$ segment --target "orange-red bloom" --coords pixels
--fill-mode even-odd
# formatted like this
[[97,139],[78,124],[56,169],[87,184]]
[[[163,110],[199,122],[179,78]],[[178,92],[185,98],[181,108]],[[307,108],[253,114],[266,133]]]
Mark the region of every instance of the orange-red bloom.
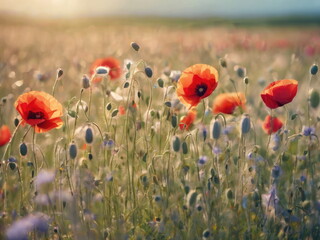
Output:
[[[109,72],[110,79],[112,80],[116,79],[120,77],[122,72],[121,69],[120,62],[116,59],[112,57],[107,57],[109,58],[104,58],[95,60],[91,66],[90,69],[90,75],[92,76],[94,73],[96,68],[100,66],[107,67],[110,69]],[[103,79],[100,77],[95,77],[93,80],[94,83],[100,82]]]
[[192,109],[192,110],[189,111],[187,115],[181,118],[179,125],[180,129],[182,130],[186,129],[187,131],[191,125],[194,121],[196,117],[196,111]]
[[223,93],[217,96],[214,101],[213,106],[213,113],[219,113],[232,114],[236,108],[237,107],[241,107],[243,110],[245,107],[246,99],[243,93],[239,92],[236,92],[232,93]]
[[296,80],[290,79],[283,79],[285,80],[280,80],[273,82],[266,87],[261,93],[261,97],[268,108],[274,109],[282,106],[286,104],[291,102],[296,95],[298,87],[298,83]]
[[275,117],[271,117],[270,115],[267,115],[262,125],[263,130],[268,134],[270,134],[278,131],[283,125],[282,121],[279,119]]
[[30,91],[32,92],[25,93],[19,96],[15,103],[15,107],[17,111],[18,111],[22,118],[22,124],[27,123],[35,128],[35,132],[40,133],[49,131],[50,129],[62,127],[63,123],[61,118],[63,114],[62,105],[52,96],[44,92],[34,91]]
[[179,100],[189,108],[193,106],[197,106],[202,99],[207,97],[214,91],[217,86],[218,82],[218,74],[217,70],[213,67],[205,64],[196,64],[188,68],[183,71],[177,84],[177,93]]
[[9,127],[6,125],[2,125],[0,129],[0,147],[6,144],[10,141],[11,135],[11,133]]

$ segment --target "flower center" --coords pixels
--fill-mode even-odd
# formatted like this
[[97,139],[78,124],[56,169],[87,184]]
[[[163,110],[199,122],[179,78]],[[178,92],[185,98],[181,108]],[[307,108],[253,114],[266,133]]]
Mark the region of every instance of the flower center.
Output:
[[207,85],[203,84],[199,84],[201,85],[197,85],[196,90],[196,94],[198,97],[202,97],[206,92],[207,88]]
[[35,112],[29,111],[28,115],[28,119],[44,119],[44,113],[42,112]]

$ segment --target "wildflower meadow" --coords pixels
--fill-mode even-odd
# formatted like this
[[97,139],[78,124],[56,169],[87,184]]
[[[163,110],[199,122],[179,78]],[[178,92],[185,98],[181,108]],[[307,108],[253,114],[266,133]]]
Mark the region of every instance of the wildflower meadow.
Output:
[[2,22],[0,36],[0,176],[0,239],[16,240],[33,239],[182,239],[320,239],[320,170],[319,115],[320,91],[318,67],[320,52],[320,32],[317,26],[246,26],[206,24],[195,26],[179,23],[139,23],[103,21],[93,24],[50,22],[29,22]]

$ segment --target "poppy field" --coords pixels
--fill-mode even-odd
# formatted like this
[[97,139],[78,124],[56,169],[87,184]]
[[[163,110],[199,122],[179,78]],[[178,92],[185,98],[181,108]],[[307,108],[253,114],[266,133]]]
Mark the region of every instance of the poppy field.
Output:
[[184,25],[138,24],[81,24],[2,22],[0,36],[0,117],[0,239],[16,240],[31,239],[259,239],[320,239],[320,170],[319,115],[320,91],[318,67],[320,52],[320,32],[318,27],[278,27],[272,26],[250,27],[226,25],[193,27]]

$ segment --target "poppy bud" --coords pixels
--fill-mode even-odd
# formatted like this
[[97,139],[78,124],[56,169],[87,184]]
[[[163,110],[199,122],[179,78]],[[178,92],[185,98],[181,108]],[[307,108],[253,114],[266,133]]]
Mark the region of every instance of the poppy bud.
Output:
[[21,156],[26,156],[28,151],[27,146],[24,142],[20,144],[19,149]]
[[83,75],[82,80],[82,88],[87,89],[90,87],[90,80],[87,75]]
[[131,42],[131,46],[134,50],[138,52],[140,48],[140,47],[137,43],[133,42]]
[[320,98],[319,93],[318,91],[313,89],[310,94],[310,104],[312,108],[317,108],[319,104]]
[[170,101],[168,101],[164,103],[166,106],[170,108],[172,105]]
[[128,88],[130,84],[128,83],[130,82],[126,81],[123,86],[123,88]]
[[92,153],[88,153],[88,159],[91,161],[93,158],[93,154]]
[[173,149],[175,152],[179,152],[180,148],[180,141],[179,137],[175,136],[173,138],[172,145]]
[[57,79],[59,79],[63,74],[63,70],[60,68],[58,69],[57,70]]
[[177,126],[177,116],[175,115],[173,115],[171,119],[171,123],[173,128],[176,128]]
[[183,154],[187,154],[188,152],[188,147],[186,142],[182,142],[182,150]]
[[112,106],[111,102],[110,104],[109,102],[106,106],[106,108],[109,112],[111,110]]
[[226,190],[226,193],[227,199],[231,200],[232,198],[233,200],[234,195],[233,197],[233,193],[231,189],[230,188]]
[[112,117],[118,116],[117,115],[119,111],[120,110],[116,109],[112,111],[111,116]]
[[16,119],[15,117],[14,122],[15,127],[17,127],[19,123],[19,119],[17,117]]
[[195,191],[191,191],[189,192],[187,197],[188,201],[187,200],[188,207],[191,207],[195,205],[197,199],[198,193]]
[[235,66],[235,70],[238,76],[238,77],[243,78],[245,77],[246,73],[246,69],[242,67],[238,66]]
[[310,73],[313,75],[316,75],[318,71],[318,66],[315,64],[313,64],[310,69]]
[[148,78],[151,78],[153,74],[153,72],[151,68],[150,67],[146,67],[145,69],[145,73]]
[[210,237],[210,231],[207,229],[203,231],[202,235],[203,239],[204,237],[205,239]]
[[244,78],[244,83],[247,85],[249,82],[249,78],[247,77]]
[[242,117],[241,124],[241,133],[244,134],[248,133],[250,130],[251,124],[249,115],[245,115]]
[[6,104],[7,100],[7,97],[3,97],[2,99],[1,97],[1,102],[3,105]]
[[224,58],[220,58],[219,61],[220,66],[224,68],[228,67],[227,66],[227,63],[225,59]]
[[97,75],[107,75],[109,72],[109,68],[107,67],[100,66],[96,68],[95,71]]
[[218,120],[214,120],[212,124],[212,138],[217,139],[215,140],[219,139],[221,132],[221,125],[219,121]]
[[86,129],[85,136],[85,140],[87,144],[91,144],[93,141],[93,132],[91,127],[89,127]]
[[160,77],[157,81],[158,84],[160,88],[163,88],[164,86],[164,82]]
[[71,159],[75,159],[77,155],[77,147],[75,143],[73,142],[72,142],[69,147],[69,155]]

